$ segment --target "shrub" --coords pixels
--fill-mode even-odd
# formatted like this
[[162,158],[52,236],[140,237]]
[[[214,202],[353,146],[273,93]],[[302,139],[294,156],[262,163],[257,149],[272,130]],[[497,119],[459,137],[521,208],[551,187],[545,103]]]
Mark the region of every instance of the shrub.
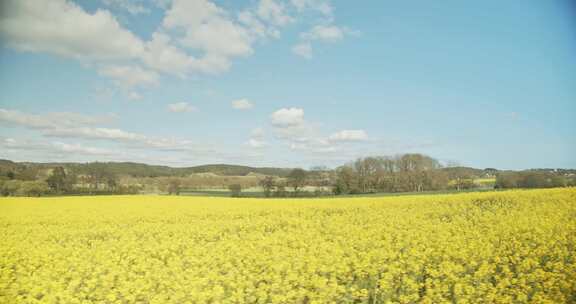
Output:
[[242,190],[242,186],[239,184],[232,184],[228,186],[229,191],[230,190],[232,198],[233,197],[239,197]]

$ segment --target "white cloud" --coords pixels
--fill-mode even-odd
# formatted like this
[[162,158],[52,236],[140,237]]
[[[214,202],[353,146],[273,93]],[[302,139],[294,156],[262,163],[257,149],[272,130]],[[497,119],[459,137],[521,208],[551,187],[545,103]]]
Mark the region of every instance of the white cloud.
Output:
[[366,132],[363,130],[341,130],[341,131],[331,134],[328,139],[333,142],[353,142],[364,141],[368,140],[368,136]]
[[12,110],[0,109],[0,124],[5,124],[13,126],[19,126],[31,129],[40,130],[42,135],[47,137],[72,138],[88,140],[102,140],[125,143],[137,146],[148,147],[167,150],[188,150],[192,149],[192,145],[191,141],[151,137],[141,134],[129,132],[119,129],[114,128],[94,127],[97,124],[108,123],[116,119],[116,116],[111,114],[103,116],[89,116],[76,113],[49,113],[40,115],[24,113],[19,111]]
[[300,108],[283,108],[278,110],[271,114],[271,121],[274,126],[282,127],[293,126],[297,126],[303,124],[304,120],[304,110]]
[[[201,0],[186,1],[182,0],[175,0],[166,14],[163,24],[152,36],[151,41],[145,42],[121,25],[109,11],[101,9],[92,14],[85,11],[78,5],[63,0],[41,1],[21,0],[8,0],[2,3],[0,14],[0,37],[6,45],[21,51],[42,52],[64,56],[90,62],[95,62],[101,76],[112,77],[115,82],[125,87],[136,84],[156,82],[158,76],[147,68],[166,73],[182,76],[193,72],[213,74],[228,70],[230,63],[230,57],[250,55],[253,51],[251,45],[252,39],[244,27],[232,22],[227,13],[209,1]],[[205,52],[200,58],[195,58],[173,43],[173,37],[177,31],[171,33],[165,32],[175,27],[179,30],[184,29],[185,35],[176,42]],[[109,1],[108,5],[140,11],[139,4],[121,0]],[[148,68],[139,67],[140,62]]]
[[43,52],[85,60],[103,60],[139,58],[144,51],[144,46],[141,40],[119,24],[114,16],[105,10],[98,10],[92,14],[86,12],[76,4],[62,0],[43,1],[25,0],[4,0],[0,12],[0,37],[10,46],[18,50],[34,52]]
[[251,130],[250,137],[249,139],[245,144],[252,148],[256,149],[260,149],[265,147],[268,145],[267,144],[264,140],[265,135],[265,131],[261,128],[255,128]]
[[66,112],[54,112],[41,115],[24,113],[20,111],[3,109],[0,108],[0,123],[21,126],[34,129],[63,128],[75,127],[79,125],[92,125],[112,122],[116,117],[114,114],[91,116],[81,114]]
[[304,40],[311,41],[316,40],[324,42],[336,42],[343,39],[345,33],[345,29],[334,25],[316,25],[309,31],[301,34],[301,38]]
[[312,149],[311,152],[320,154],[324,154],[338,152],[342,151],[339,147],[333,146],[329,146],[325,147],[320,147]]
[[[166,12],[162,25],[155,35],[168,35],[178,44],[192,51],[198,56],[194,57],[189,55],[169,42],[167,37],[159,37],[154,45],[149,43],[148,48],[152,54],[147,54],[144,59],[148,64],[164,71],[176,71],[180,74],[188,73],[217,74],[227,71],[230,67],[232,58],[251,55],[253,51],[252,45],[256,37],[265,37],[257,32],[261,31],[267,35],[273,35],[274,31],[269,29],[263,24],[259,25],[251,12],[241,15],[240,24],[233,19],[228,11],[207,0],[174,0],[170,8]],[[253,31],[247,24],[258,25]],[[161,58],[158,54],[162,54]]]
[[322,124],[308,121],[304,119],[304,110],[300,108],[283,108],[271,114],[271,122],[275,138],[284,142],[290,150],[316,154],[320,154],[335,153],[342,150],[345,146],[341,144],[348,142],[366,142],[369,138],[367,134],[364,130],[342,130],[327,136],[322,134],[321,129]]
[[248,110],[254,107],[254,104],[247,99],[243,98],[245,99],[240,99],[232,101],[232,106],[234,109],[241,110]]
[[146,48],[147,52],[143,55],[143,61],[150,67],[154,69],[165,73],[176,74],[182,76],[189,72],[194,63],[195,59],[184,52],[183,50],[176,47],[172,44],[171,37],[163,33],[156,32],[152,35],[152,39],[146,43]]
[[183,113],[196,111],[197,109],[193,106],[186,102],[178,102],[180,103],[169,104],[168,107],[168,111],[175,113]]
[[304,42],[296,45],[292,48],[292,52],[295,54],[308,59],[312,58],[313,52],[311,44],[308,42]]
[[4,152],[6,150],[15,150],[30,151],[43,150],[46,145],[35,142],[28,140],[16,139],[12,138],[0,137],[0,147],[3,149],[0,151]]
[[179,0],[175,0],[170,9],[166,12],[166,16],[163,22],[163,27],[167,30],[178,30],[184,32],[184,36],[179,39],[180,43],[189,48],[200,50],[204,52],[204,56],[191,66],[191,68],[201,72],[206,72],[211,73],[224,71],[223,67],[227,68],[230,57],[251,55],[253,51],[251,44],[252,40],[251,36],[247,30],[239,24],[234,22],[229,16],[228,12],[209,1],[203,0],[193,0],[189,1]]
[[255,15],[255,14],[249,11],[243,11],[238,14],[238,19],[240,23],[242,23],[249,32],[251,34],[256,37],[263,38],[270,37],[275,38],[279,38],[280,33],[277,29],[272,26],[268,26],[259,20]]
[[[209,1],[201,0],[175,0],[166,14],[162,27],[157,30],[149,41],[145,42],[121,25],[109,11],[102,9],[90,14],[77,5],[63,0],[41,1],[21,0],[6,0],[0,11],[0,38],[9,46],[18,50],[49,53],[96,63],[100,76],[111,77],[116,83],[125,87],[134,84],[156,82],[158,76],[147,68],[161,72],[182,76],[194,72],[212,74],[227,71],[230,65],[230,57],[251,55],[253,51],[251,45],[252,39],[245,28],[231,21],[226,12]],[[164,31],[172,29],[184,30],[185,35],[176,42],[191,48],[203,50],[204,54],[199,58],[190,55],[183,49],[176,46],[172,40],[177,34]],[[108,5],[128,9],[136,13],[142,5],[123,0],[109,0]],[[148,68],[139,67],[140,62]]]
[[43,134],[50,137],[70,137],[88,139],[109,140],[126,142],[135,141],[146,141],[147,137],[143,135],[124,131],[119,129],[105,128],[81,127],[75,128],[60,128],[50,129],[44,130]]
[[87,140],[102,140],[123,143],[135,148],[152,148],[161,150],[180,151],[190,151],[194,149],[191,141],[166,138],[162,138],[152,137],[137,133],[129,132],[119,129],[107,128],[80,127],[76,128],[60,128],[43,130],[43,135],[48,137],[69,138],[73,138]]
[[205,22],[213,18],[217,18],[226,12],[210,1],[204,0],[173,0],[171,6],[165,13],[165,17],[163,20],[163,26],[170,29],[180,27],[196,27]]
[[109,7],[127,11],[129,13],[133,15],[143,14],[147,14],[151,12],[150,9],[140,3],[145,1],[131,0],[103,0],[104,4]]
[[59,142],[55,142],[51,145],[63,152],[70,153],[78,154],[93,155],[101,156],[108,155],[115,155],[114,151],[95,147],[88,147],[83,145],[75,144],[70,144]]
[[[33,161],[46,162],[63,161],[67,162],[74,161],[84,162],[89,161],[132,161],[155,164],[185,166],[207,163],[231,163],[254,159],[256,152],[246,153],[242,151],[235,151],[231,153],[223,153],[215,150],[207,144],[193,146],[190,142],[166,139],[157,141],[157,147],[131,144],[126,150],[118,147],[95,147],[84,144],[56,141],[37,140],[21,138],[4,138],[0,136],[0,158],[9,159],[16,161]],[[147,148],[144,150],[138,150],[143,147]]]
[[285,125],[275,126],[274,130],[276,138],[290,142],[306,143],[310,143],[314,141],[318,136],[318,131],[316,126],[307,122],[303,122],[296,125]]
[[304,118],[304,110],[300,108],[283,108],[271,114],[271,123],[274,127],[273,131],[276,138],[285,141],[291,146],[306,147],[317,144],[320,138],[319,133],[319,124],[307,122]]
[[303,141],[299,142],[297,141],[293,141],[289,143],[289,148],[294,151],[300,151],[314,153],[319,154],[332,153],[337,151],[341,151],[340,147],[335,146],[331,144],[327,144],[324,140],[315,138],[307,141]]
[[285,13],[285,9],[286,10],[284,5],[273,0],[260,0],[259,7],[258,5],[257,12],[258,16],[264,20],[272,23],[279,26],[283,26],[294,21],[294,19]]
[[245,143],[252,148],[261,149],[259,148],[263,148],[267,145],[266,144],[264,141],[252,138]]
[[98,73],[103,76],[113,79],[114,83],[119,86],[126,89],[137,86],[154,86],[159,84],[159,77],[157,73],[153,71],[146,70],[138,66],[128,66],[112,65],[108,65],[103,67],[99,69]]
[[251,138],[259,139],[263,139],[265,135],[265,133],[264,129],[260,128],[253,128],[251,132]]
[[193,28],[189,28],[185,37],[180,41],[186,46],[195,49],[203,50],[207,54],[225,56],[223,57],[244,56],[254,53],[251,44],[251,38],[248,32],[242,27],[230,21],[223,18],[216,18],[206,23],[203,23],[198,26]]
[[229,58],[224,56],[218,55],[207,55],[200,59],[196,61],[193,67],[196,71],[201,72],[207,74],[217,74],[228,71],[231,65]]
[[[219,74],[229,70],[235,58],[248,56],[254,54],[254,46],[259,39],[276,38],[280,36],[279,28],[296,21],[309,9],[322,13],[324,23],[331,23],[332,8],[328,0],[293,0],[289,3],[275,0],[260,0],[253,5],[242,9],[237,13],[231,12],[208,0],[156,0],[151,3],[141,0],[103,0],[104,7],[90,13],[74,2],[63,0],[38,1],[30,0],[4,0],[0,12],[0,39],[5,45],[21,51],[40,52],[78,59],[97,70],[99,75],[110,78],[123,89],[130,99],[139,99],[130,93],[133,87],[146,87],[159,84],[161,76],[157,73],[176,75],[183,78],[196,74]],[[122,10],[134,15],[150,13],[153,6],[164,10],[164,18],[149,40],[144,40],[119,23],[116,17],[106,8],[110,8],[116,13]],[[335,41],[346,32],[344,28],[324,25],[315,27],[301,38],[301,43],[293,48],[294,53],[309,58],[313,55],[311,41]],[[300,14],[294,16],[289,13]]]
[[174,0],[152,0],[153,4],[159,8],[163,9],[167,9],[172,2]]
[[302,11],[306,9],[309,9],[318,11],[327,17],[331,17],[333,13],[333,9],[329,1],[321,0],[291,0],[292,5],[295,6],[298,11]]
[[345,27],[335,25],[327,23],[329,24],[322,24],[316,25],[308,31],[300,34],[300,42],[292,48],[293,53],[302,57],[309,59],[312,57],[313,51],[313,47],[312,42],[334,43],[343,39],[347,35],[358,35],[358,33]]
[[134,100],[132,101],[141,100],[143,97],[137,92],[133,91],[129,93],[127,97],[128,97],[129,100]]
[[48,153],[68,154],[81,155],[106,156],[116,154],[114,151],[106,149],[76,144],[71,144],[59,142],[34,141],[0,137],[0,147],[4,150],[13,150],[19,153],[37,151],[43,154]]

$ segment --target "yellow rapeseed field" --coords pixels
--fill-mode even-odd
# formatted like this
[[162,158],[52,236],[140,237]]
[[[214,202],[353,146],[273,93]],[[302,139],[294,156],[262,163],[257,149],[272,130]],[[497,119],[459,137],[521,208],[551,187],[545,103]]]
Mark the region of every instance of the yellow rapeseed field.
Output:
[[0,303],[372,303],[576,303],[576,189],[562,189],[417,196],[322,199],[246,199],[152,196],[72,197],[59,198],[0,198]]

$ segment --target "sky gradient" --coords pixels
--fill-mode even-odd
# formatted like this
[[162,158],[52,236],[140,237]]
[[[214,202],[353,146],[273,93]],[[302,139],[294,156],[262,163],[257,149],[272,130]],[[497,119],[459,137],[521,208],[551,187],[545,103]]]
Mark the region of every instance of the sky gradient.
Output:
[[118,0],[86,1],[7,1],[0,3],[0,158],[22,161],[130,161],[177,166],[223,163],[263,166],[307,167],[321,165],[334,167],[358,157],[413,152],[425,153],[442,161],[482,168],[493,167],[504,169],[549,168],[576,168],[576,11],[572,1],[513,0],[509,1],[368,1],[290,0],[229,1],[183,0],[130,1]]

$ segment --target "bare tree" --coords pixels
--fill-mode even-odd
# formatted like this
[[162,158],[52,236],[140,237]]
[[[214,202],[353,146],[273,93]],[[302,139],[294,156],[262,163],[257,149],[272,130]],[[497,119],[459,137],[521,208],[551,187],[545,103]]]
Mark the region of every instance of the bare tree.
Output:
[[288,176],[288,182],[291,187],[293,187],[295,195],[296,194],[298,194],[299,189],[303,187],[305,185],[307,177],[307,174],[305,170],[297,168],[298,169],[293,169]]
[[270,197],[271,195],[272,190],[275,186],[275,181],[274,177],[270,176],[265,176],[259,183],[261,187],[262,187],[264,191],[264,195],[267,197]]
[[179,195],[181,190],[181,183],[180,179],[176,178],[173,178],[168,181],[167,191],[169,195]]

